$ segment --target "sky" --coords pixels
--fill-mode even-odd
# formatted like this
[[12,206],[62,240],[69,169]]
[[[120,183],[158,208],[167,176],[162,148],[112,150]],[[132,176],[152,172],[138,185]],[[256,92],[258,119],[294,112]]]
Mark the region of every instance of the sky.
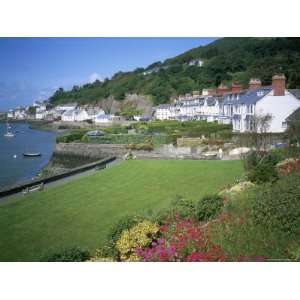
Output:
[[156,61],[162,61],[177,55],[192,48],[212,42],[216,38],[86,38],[0,38],[0,111],[6,111],[20,105],[30,105],[36,100],[47,100],[57,88],[71,89],[73,85],[79,85],[99,79],[109,78],[118,71],[131,71],[138,67],[145,67]]

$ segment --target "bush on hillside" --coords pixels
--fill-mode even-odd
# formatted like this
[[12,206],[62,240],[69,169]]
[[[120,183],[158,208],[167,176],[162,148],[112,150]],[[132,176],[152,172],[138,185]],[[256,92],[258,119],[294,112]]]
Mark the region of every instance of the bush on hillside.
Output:
[[128,133],[128,129],[124,126],[114,126],[112,127],[104,128],[103,131],[108,134],[126,134]]
[[154,149],[152,144],[148,143],[142,143],[138,144],[130,144],[126,147],[128,148],[126,149],[135,150],[152,151]]
[[268,184],[258,191],[253,200],[251,211],[251,213],[256,223],[268,227],[291,233],[295,233],[299,232],[300,226],[300,172],[298,172],[282,178],[273,184]]
[[223,206],[223,199],[221,196],[217,195],[210,195],[203,197],[196,205],[196,215],[198,220],[201,221],[206,221],[217,216],[220,212]]
[[189,219],[194,218],[195,218],[195,205],[193,201],[185,199],[182,196],[178,195],[177,195],[173,201],[171,203],[169,211],[169,217],[174,218],[172,217],[179,216],[184,219],[189,218]]
[[67,248],[57,249],[42,256],[40,260],[40,261],[49,262],[80,262],[87,261],[91,256],[88,250],[80,248],[81,247],[70,247],[72,248]]
[[275,151],[266,152],[258,151],[253,151],[248,154],[244,156],[244,167],[247,172],[247,176],[249,181],[256,183],[273,182],[278,179],[278,174],[276,168],[277,163],[283,159],[282,153]]
[[56,138],[56,142],[59,143],[64,143],[79,142],[82,140],[85,135],[87,131],[88,130],[81,130],[77,131],[73,131],[70,133],[65,135],[59,136]]
[[92,143],[107,144],[149,144],[156,145],[167,144],[170,142],[170,138],[166,135],[154,135],[134,134],[107,134],[104,136],[90,138],[89,137],[88,142]]

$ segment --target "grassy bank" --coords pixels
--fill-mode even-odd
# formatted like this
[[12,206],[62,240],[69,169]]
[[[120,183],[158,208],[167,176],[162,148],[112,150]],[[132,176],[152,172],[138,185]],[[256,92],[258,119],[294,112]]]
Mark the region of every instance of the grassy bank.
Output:
[[242,174],[242,164],[238,161],[159,161],[146,160],[142,161],[127,161],[119,165],[90,176],[23,197],[21,201],[16,201],[0,206],[0,261],[25,261],[37,260],[41,254],[50,248],[75,245],[88,248],[93,252],[102,242],[111,225],[124,215],[146,211],[150,209],[156,210],[167,206],[176,195],[181,195],[189,199],[198,199],[203,195],[217,191],[233,181]]

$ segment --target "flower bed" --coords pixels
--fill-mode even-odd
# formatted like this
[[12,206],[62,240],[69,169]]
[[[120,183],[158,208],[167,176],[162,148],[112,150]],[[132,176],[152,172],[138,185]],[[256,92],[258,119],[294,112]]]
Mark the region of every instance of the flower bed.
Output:
[[166,224],[160,227],[160,239],[152,241],[151,245],[147,247],[136,247],[136,256],[142,261],[159,262],[168,262],[185,261],[189,262],[212,261],[225,261],[225,255],[220,246],[213,244],[210,239],[208,232],[205,227],[198,222],[190,220],[185,220],[177,216],[176,220]]
[[280,176],[286,176],[290,174],[299,170],[300,170],[300,159],[290,158],[289,158],[280,162],[276,165],[277,171]]

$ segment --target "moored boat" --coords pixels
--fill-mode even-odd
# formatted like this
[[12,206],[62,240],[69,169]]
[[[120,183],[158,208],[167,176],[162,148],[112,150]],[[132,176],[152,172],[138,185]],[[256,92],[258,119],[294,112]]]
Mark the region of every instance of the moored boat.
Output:
[[4,137],[14,137],[14,135],[12,131],[10,131],[11,127],[7,121],[7,125],[6,123],[7,127],[7,130],[5,134],[4,133]]
[[22,154],[24,155],[22,156],[27,157],[38,157],[42,155],[40,152],[33,153],[27,152]]

